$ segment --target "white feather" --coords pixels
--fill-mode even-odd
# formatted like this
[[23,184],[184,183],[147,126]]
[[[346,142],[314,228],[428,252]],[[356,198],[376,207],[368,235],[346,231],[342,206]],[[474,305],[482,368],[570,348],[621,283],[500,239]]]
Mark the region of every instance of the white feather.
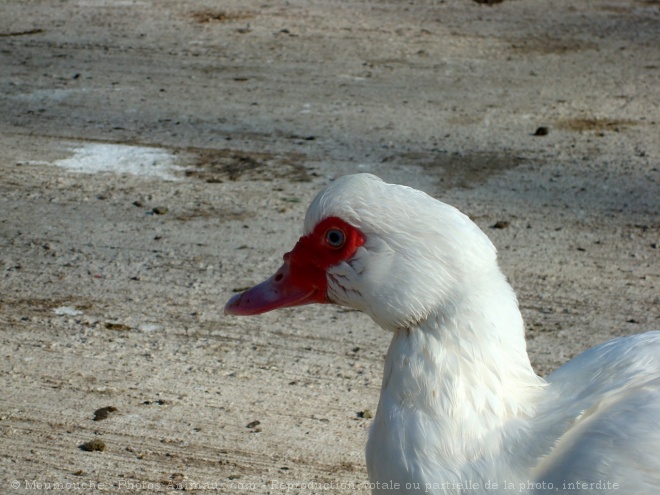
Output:
[[333,302],[365,311],[382,327],[394,333],[386,359],[380,400],[367,445],[367,466],[374,494],[417,493],[487,495],[521,493],[648,495],[660,491],[660,331],[616,340],[588,351],[543,380],[533,372],[526,350],[523,324],[515,295],[497,265],[495,248],[485,234],[460,211],[409,187],[387,184],[371,174],[361,174],[339,178],[319,193],[308,209],[305,224],[306,234],[325,217],[338,216],[362,231],[367,240],[352,259],[328,270],[329,295]]

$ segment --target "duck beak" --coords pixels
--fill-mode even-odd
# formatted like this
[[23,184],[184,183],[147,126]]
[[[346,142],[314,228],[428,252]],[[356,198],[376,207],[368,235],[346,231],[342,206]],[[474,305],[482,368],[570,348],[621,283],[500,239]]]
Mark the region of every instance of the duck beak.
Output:
[[285,263],[279,268],[275,274],[263,282],[239,294],[234,295],[227,303],[224,309],[224,315],[248,316],[265,313],[276,309],[321,302],[325,302],[325,296],[316,288],[295,283],[297,277],[292,275],[291,265],[285,256]]

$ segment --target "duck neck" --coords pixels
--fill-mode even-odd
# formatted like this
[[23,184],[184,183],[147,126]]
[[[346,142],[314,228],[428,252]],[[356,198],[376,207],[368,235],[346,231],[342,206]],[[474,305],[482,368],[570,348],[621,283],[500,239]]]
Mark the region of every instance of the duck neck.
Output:
[[402,424],[387,426],[405,432],[399,443],[406,456],[428,451],[429,446],[440,454],[437,461],[455,473],[471,462],[476,470],[484,468],[485,459],[504,455],[503,448],[511,448],[511,437],[521,438],[541,399],[544,381],[533,372],[526,350],[523,323],[514,293],[498,269],[495,276],[488,277],[488,283],[479,283],[479,289],[452,298],[452,304],[437,308],[427,319],[412,327],[395,331],[386,359],[381,395],[374,430],[379,428],[378,422],[394,418]]

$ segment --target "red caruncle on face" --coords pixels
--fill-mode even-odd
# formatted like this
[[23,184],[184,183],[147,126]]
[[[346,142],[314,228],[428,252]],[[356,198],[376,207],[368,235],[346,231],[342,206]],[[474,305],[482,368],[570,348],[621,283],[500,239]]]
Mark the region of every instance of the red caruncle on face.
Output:
[[[308,287],[312,287],[320,292],[324,300],[327,289],[327,282],[326,273],[329,268],[341,262],[352,258],[357,248],[364,244],[365,239],[363,234],[357,229],[338,217],[329,217],[318,223],[310,234],[301,237],[291,252],[284,255],[284,261],[289,263],[291,267],[291,284]],[[325,302],[323,299],[315,302]]]
[[225,314],[250,315],[263,313],[279,308],[314,303],[328,303],[327,296],[327,270],[331,267],[352,258],[359,247],[365,243],[365,237],[359,230],[338,217],[328,217],[317,224],[312,232],[300,238],[292,250],[283,257],[284,263],[272,277],[258,285],[232,298],[225,307]]

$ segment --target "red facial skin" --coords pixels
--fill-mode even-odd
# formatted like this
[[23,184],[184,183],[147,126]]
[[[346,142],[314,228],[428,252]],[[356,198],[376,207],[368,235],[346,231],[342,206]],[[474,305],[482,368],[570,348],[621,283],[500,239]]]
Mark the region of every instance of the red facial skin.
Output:
[[232,297],[225,307],[225,314],[238,315],[256,315],[280,308],[315,303],[329,303],[327,296],[327,283],[326,272],[328,268],[353,257],[357,249],[365,243],[365,237],[359,230],[338,217],[330,217],[319,222],[311,233],[300,238],[291,252],[284,254],[284,263],[273,276],[260,284]]

